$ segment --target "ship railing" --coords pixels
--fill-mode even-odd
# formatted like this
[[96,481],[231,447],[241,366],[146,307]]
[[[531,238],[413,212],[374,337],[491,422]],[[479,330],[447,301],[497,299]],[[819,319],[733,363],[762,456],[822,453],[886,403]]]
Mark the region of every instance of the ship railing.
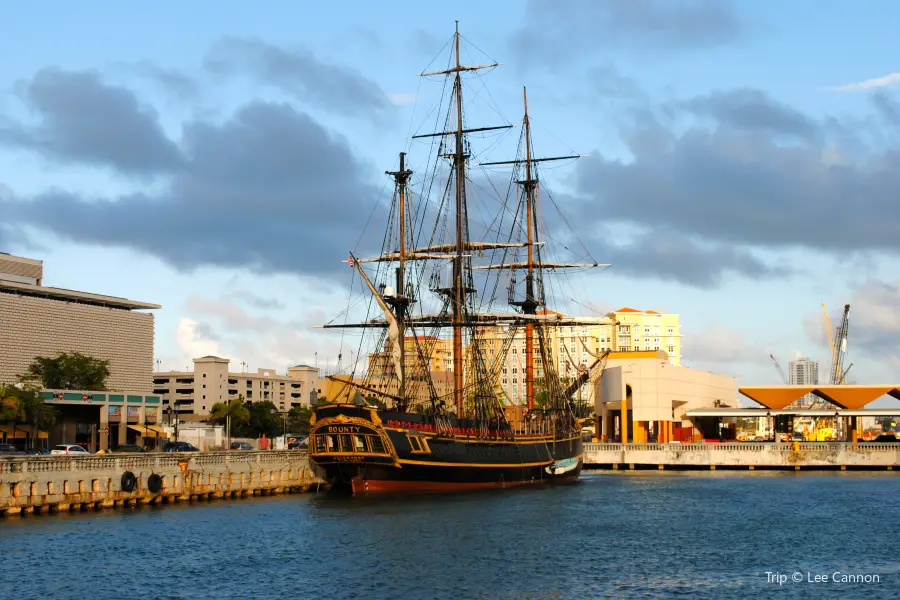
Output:
[[772,451],[787,452],[830,452],[843,449],[852,450],[894,452],[900,450],[900,443],[846,442],[824,442],[776,443],[772,442],[734,443],[667,443],[593,443],[585,444],[585,449],[589,449],[601,451],[620,451],[624,450],[652,452],[657,451],[689,452],[696,451],[706,451],[719,452],[739,450],[743,452],[768,452]]

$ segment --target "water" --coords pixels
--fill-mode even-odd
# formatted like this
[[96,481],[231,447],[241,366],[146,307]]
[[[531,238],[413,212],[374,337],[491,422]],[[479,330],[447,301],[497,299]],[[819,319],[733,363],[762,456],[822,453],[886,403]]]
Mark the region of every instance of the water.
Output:
[[[187,599],[261,598],[360,599],[531,599],[648,598],[829,597],[894,598],[900,582],[900,542],[895,528],[900,511],[900,479],[896,474],[710,473],[627,473],[587,473],[579,485],[561,488],[525,489],[446,496],[340,499],[310,494],[100,512],[14,518],[0,521],[0,599],[111,599],[134,598]],[[832,583],[832,572],[880,575],[881,583]],[[767,582],[766,571],[787,575],[786,583]],[[824,583],[806,583],[807,573],[828,575]],[[803,583],[790,581],[793,572],[802,572]]]

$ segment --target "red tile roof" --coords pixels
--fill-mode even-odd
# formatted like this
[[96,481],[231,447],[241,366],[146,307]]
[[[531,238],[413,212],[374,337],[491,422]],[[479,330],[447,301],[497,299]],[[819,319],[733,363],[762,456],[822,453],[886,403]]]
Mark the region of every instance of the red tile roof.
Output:
[[644,311],[642,311],[628,307],[624,307],[614,311],[617,313],[639,313]]

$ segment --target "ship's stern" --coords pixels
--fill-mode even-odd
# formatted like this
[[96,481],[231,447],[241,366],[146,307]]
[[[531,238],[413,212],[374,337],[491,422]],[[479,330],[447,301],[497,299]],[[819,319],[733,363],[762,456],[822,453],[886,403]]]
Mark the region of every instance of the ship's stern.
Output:
[[353,492],[353,482],[365,478],[369,470],[399,467],[396,452],[385,431],[376,409],[348,404],[328,404],[314,408],[311,420],[309,447],[310,463],[315,472],[335,490]]

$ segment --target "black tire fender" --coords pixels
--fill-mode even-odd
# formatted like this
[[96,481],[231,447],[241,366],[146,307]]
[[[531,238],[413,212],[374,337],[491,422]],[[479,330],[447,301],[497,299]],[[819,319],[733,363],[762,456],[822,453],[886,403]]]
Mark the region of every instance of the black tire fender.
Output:
[[154,494],[158,494],[162,490],[162,486],[163,482],[162,478],[159,474],[155,474],[155,473],[150,475],[148,479],[147,486],[150,492]]
[[127,471],[122,474],[121,481],[121,489],[126,492],[131,492],[135,489],[137,482],[135,475],[131,471]]

